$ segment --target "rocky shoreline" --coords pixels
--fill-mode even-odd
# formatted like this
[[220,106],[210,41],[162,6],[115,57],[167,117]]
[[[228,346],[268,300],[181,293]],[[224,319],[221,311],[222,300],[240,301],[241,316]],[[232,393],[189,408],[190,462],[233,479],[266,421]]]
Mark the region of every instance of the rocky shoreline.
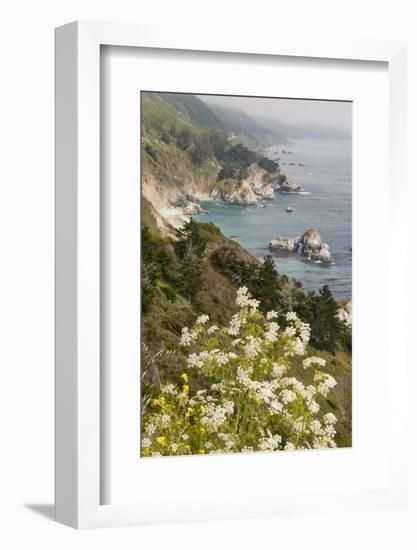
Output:
[[295,193],[300,191],[301,187],[293,181],[287,178],[285,174],[278,172],[270,175],[267,171],[256,164],[251,164],[248,170],[248,177],[240,182],[237,188],[230,190],[225,189],[220,185],[215,188],[209,197],[215,199],[220,199],[227,203],[241,205],[255,205],[266,200],[275,200],[276,196],[274,191],[288,192]]

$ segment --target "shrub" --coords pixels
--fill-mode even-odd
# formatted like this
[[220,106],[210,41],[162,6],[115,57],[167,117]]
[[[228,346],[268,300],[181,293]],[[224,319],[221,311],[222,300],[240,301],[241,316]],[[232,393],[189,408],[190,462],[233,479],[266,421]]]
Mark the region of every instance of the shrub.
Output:
[[164,285],[160,287],[162,291],[166,297],[170,302],[175,302],[177,295],[176,291],[171,287],[169,286]]
[[276,172],[279,166],[278,163],[266,157],[263,157],[258,163],[259,166],[267,171],[267,172],[272,173]]
[[[277,312],[271,311],[265,315],[258,311],[259,302],[251,297],[246,287],[238,289],[236,302],[240,309],[227,326],[221,328],[210,324],[208,315],[201,315],[192,328],[183,327],[180,342],[187,355],[180,351],[174,352],[182,357],[182,367],[175,379],[158,387],[150,385],[143,395],[141,448],[143,456],[181,455],[233,452],[270,451],[335,447],[335,425],[337,420],[334,414],[321,412],[320,402],[328,397],[337,380],[324,371],[326,361],[320,357],[307,356],[310,328],[292,312],[286,315],[286,328],[280,328],[276,322]],[[295,362],[301,362],[312,383],[307,385],[288,374]]]

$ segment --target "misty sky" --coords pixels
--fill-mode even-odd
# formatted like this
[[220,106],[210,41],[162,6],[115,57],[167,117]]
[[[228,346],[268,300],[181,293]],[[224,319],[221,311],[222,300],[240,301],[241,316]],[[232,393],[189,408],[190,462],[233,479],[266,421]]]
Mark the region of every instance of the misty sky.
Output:
[[352,102],[346,102],[311,100],[284,99],[223,96],[208,96],[198,96],[209,105],[214,103],[238,109],[245,111],[249,115],[256,115],[276,119],[287,124],[298,126],[308,124],[336,128],[351,133],[351,120]]

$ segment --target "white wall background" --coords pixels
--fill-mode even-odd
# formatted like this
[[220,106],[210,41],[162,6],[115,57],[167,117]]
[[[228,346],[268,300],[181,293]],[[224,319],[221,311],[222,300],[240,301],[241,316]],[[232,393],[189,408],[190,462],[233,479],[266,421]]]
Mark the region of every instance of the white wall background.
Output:
[[[409,205],[412,220],[417,207],[415,184],[412,171],[417,142],[417,39],[413,1],[352,0],[348,2],[297,0],[276,1],[210,0],[203,2],[180,0],[155,0],[144,3],[138,0],[14,0],[2,5],[0,13],[0,79],[0,182],[2,194],[0,205],[0,548],[90,548],[201,548],[252,547],[319,548],[416,548],[417,536],[412,526],[413,510],[353,516],[330,516],[286,517],[273,520],[195,525],[158,526],[100,531],[77,532],[52,522],[53,478],[53,28],[75,19],[83,19],[172,24],[185,34],[190,25],[202,24],[211,25],[215,36],[217,20],[226,21],[232,31],[235,26],[246,28],[248,33],[322,34],[329,36],[396,38],[408,40],[409,152]],[[410,456],[415,457],[415,423],[410,422]],[[413,317],[409,316],[410,341],[414,342]],[[395,434],[386,434],[390,445],[395,443]],[[410,408],[410,419],[415,419],[415,412]],[[410,282],[414,271],[410,262]],[[416,496],[415,474],[412,487]],[[415,383],[416,376],[411,370],[410,375]],[[415,300],[414,288],[409,301]],[[410,379],[410,398],[413,385]]]

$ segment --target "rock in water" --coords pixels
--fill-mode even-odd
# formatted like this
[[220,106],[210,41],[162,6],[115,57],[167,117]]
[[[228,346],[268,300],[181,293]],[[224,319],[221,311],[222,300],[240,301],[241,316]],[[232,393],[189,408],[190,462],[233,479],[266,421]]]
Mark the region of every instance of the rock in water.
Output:
[[302,236],[300,240],[302,247],[302,251],[305,256],[309,254],[318,252],[322,247],[322,241],[320,236],[317,230],[312,228],[306,231]]
[[331,264],[332,258],[329,246],[327,243],[323,243],[321,238],[316,229],[312,228],[304,233],[301,237],[299,236],[291,238],[283,237],[276,237],[270,241],[269,247],[271,251],[293,253],[301,252],[301,255],[314,261],[321,262],[325,264]]
[[330,264],[332,260],[330,250],[328,244],[322,242],[322,240],[317,230],[312,228],[305,232],[302,236],[300,240],[301,252],[303,256],[309,258],[314,261],[319,261],[323,263]]
[[322,247],[318,254],[318,261],[320,261],[323,263],[327,264],[331,264],[332,260],[332,259],[329,246],[327,243],[323,243]]
[[293,181],[287,178],[285,178],[283,182],[280,185],[280,190],[284,192],[299,192],[301,189],[301,187]]
[[292,238],[285,238],[277,237],[271,240],[269,247],[271,251],[286,252],[297,252],[299,247],[300,237],[299,236]]
[[198,203],[194,203],[190,201],[185,205],[184,210],[183,209],[185,215],[192,216],[197,215],[205,212]]

